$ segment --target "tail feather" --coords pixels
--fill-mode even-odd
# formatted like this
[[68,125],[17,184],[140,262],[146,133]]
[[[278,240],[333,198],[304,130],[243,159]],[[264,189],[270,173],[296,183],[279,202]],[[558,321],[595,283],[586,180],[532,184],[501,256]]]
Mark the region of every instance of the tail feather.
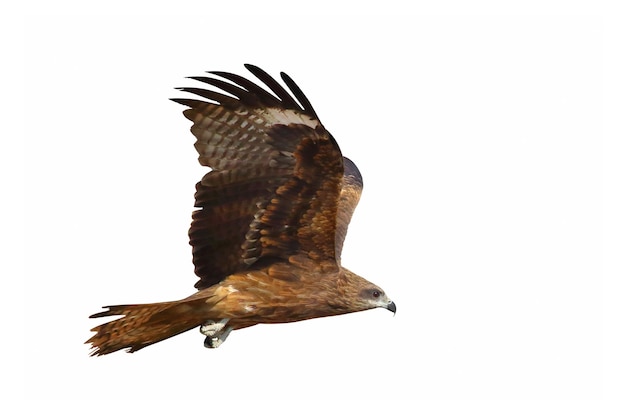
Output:
[[92,329],[96,333],[85,343],[91,343],[93,349],[91,356],[105,355],[129,347],[129,352],[133,352],[191,329],[200,325],[206,321],[206,299],[186,299],[178,301],[147,304],[118,305],[102,307],[108,310],[91,315],[90,318],[96,318],[122,315],[117,319],[100,325]]

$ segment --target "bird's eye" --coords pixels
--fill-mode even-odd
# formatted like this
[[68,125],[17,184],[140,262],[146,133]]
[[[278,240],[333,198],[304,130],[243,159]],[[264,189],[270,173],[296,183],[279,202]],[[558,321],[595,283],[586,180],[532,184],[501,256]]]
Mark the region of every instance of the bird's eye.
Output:
[[381,294],[378,290],[374,290],[372,293],[372,296],[375,298],[379,298]]

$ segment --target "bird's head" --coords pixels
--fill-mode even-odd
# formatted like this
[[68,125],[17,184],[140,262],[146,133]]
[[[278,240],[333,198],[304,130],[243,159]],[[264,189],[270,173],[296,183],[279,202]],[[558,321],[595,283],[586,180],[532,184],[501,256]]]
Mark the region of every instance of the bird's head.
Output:
[[381,288],[375,285],[356,274],[344,269],[344,277],[351,310],[356,311],[366,310],[374,308],[384,308],[396,314],[396,305],[389,298]]
[[396,310],[396,306],[394,302],[390,300],[383,290],[375,286],[371,286],[370,288],[366,288],[361,290],[359,294],[359,297],[362,303],[370,308],[384,308],[394,313],[395,316]]

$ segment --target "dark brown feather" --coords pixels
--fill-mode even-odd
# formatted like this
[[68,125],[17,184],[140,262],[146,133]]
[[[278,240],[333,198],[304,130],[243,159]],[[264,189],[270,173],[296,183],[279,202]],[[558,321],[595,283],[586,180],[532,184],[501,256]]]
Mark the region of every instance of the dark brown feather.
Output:
[[214,101],[175,100],[190,107],[183,114],[194,123],[191,130],[197,139],[196,145],[200,163],[213,169],[196,186],[196,206],[190,231],[190,237],[196,274],[201,278],[196,287],[206,288],[219,282],[230,274],[247,269],[261,258],[287,259],[295,253],[302,252],[315,259],[338,259],[335,228],[343,175],[343,158],[335,141],[316,118],[312,107],[302,92],[289,77],[283,76],[290,88],[302,103],[303,107],[277,82],[261,69],[247,65],[248,69],[270,88],[275,96],[248,80],[230,73],[212,72],[234,84],[208,77],[194,77],[200,81],[221,89],[235,97],[208,90],[193,88],[180,89]]

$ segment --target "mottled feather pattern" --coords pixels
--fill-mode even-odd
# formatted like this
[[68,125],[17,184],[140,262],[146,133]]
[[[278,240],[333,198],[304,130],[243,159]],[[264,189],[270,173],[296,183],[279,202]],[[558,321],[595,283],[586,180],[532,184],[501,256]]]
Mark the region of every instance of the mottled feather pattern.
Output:
[[263,120],[250,114],[241,115],[223,107],[207,103],[199,108],[184,111],[185,116],[194,122],[191,131],[197,139],[195,147],[199,155],[199,161],[202,165],[209,166],[216,170],[226,170],[236,168],[243,160],[246,166],[268,166],[273,154],[277,153],[276,149],[266,145],[267,138],[262,129]]

